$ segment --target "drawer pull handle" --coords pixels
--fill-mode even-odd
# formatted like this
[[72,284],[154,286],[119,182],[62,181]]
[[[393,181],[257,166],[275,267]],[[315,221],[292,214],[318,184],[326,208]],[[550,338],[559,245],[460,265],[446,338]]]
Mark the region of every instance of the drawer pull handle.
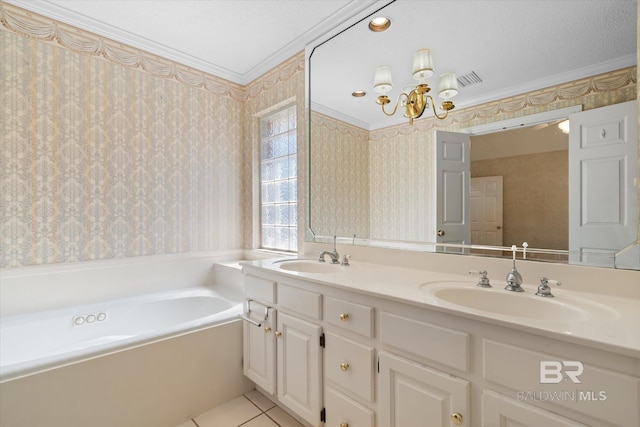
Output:
[[340,320],[343,321],[347,321],[350,317],[351,316],[347,313],[341,313],[339,316]]
[[350,365],[347,363],[341,363],[340,365],[340,369],[343,371],[347,371],[349,369]]
[[452,414],[451,415],[451,421],[456,425],[461,425],[463,421],[463,418],[461,414],[459,413],[454,413]]
[[279,337],[283,334],[279,331],[275,331],[274,334],[276,337]]
[[265,333],[269,333],[271,330],[271,328],[267,326],[267,327],[264,328]]
[[349,427],[348,423],[340,423],[340,427]]

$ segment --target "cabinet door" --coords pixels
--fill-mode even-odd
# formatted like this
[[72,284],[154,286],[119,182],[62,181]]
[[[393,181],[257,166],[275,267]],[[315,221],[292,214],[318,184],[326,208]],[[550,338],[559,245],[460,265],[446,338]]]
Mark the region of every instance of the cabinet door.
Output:
[[540,426],[551,427],[573,427],[586,426],[582,424],[541,409],[502,396],[490,391],[484,390],[482,397],[482,425],[485,427],[536,427]]
[[[381,427],[439,427],[461,425],[470,426],[469,393],[470,387],[469,382],[390,354],[382,352],[379,357],[380,371],[380,411]],[[453,420],[453,415],[461,417],[461,423]]]
[[271,394],[275,394],[276,380],[275,382],[276,360],[275,336],[274,333],[276,324],[276,310],[270,308],[268,312],[268,319],[259,327],[245,321],[243,323],[243,373],[256,384]]
[[277,396],[282,403],[312,425],[317,426],[321,425],[320,418],[321,405],[322,401],[321,382],[322,360],[320,342],[321,327],[286,314],[279,313],[277,325]]

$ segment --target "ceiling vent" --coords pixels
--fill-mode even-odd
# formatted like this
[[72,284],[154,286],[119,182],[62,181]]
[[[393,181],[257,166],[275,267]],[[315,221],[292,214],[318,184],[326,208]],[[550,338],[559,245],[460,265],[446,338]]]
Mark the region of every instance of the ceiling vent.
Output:
[[482,83],[483,81],[477,74],[475,71],[470,72],[470,73],[463,75],[457,77],[458,84],[462,87],[466,87],[472,85]]

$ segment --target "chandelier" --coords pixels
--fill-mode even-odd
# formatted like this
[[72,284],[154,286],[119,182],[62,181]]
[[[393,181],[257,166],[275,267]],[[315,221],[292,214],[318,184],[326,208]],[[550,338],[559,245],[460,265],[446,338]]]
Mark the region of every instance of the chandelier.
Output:
[[435,117],[441,120],[446,119],[448,112],[455,107],[451,99],[458,93],[457,77],[454,73],[448,72],[441,75],[439,81],[438,96],[444,100],[440,107],[444,114],[438,114],[433,97],[427,94],[431,89],[425,81],[434,74],[430,49],[420,49],[414,53],[413,58],[412,77],[419,82],[409,93],[401,93],[396,100],[393,111],[387,113],[385,106],[391,102],[386,94],[393,88],[391,69],[389,65],[382,65],[376,68],[374,79],[374,89],[379,95],[376,102],[380,105],[384,114],[392,117],[396,112],[400,103],[405,108],[404,116],[409,118],[409,123],[413,125],[413,120],[422,116],[425,110],[432,108]]

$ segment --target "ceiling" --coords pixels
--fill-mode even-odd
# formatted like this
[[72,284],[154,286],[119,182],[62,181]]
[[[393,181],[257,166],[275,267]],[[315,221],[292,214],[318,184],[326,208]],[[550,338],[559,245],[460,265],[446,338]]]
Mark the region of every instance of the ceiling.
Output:
[[[404,121],[400,113],[393,119],[385,118],[375,100],[377,95],[373,90],[373,73],[377,65],[387,64],[393,67],[394,90],[390,95],[393,101],[404,86],[413,82],[410,76],[411,56],[414,50],[426,47],[432,49],[436,75],[428,83],[437,88],[437,75],[447,70],[462,75],[475,71],[484,82],[461,89],[454,101],[457,109],[637,64],[637,2],[633,0],[397,0],[379,12],[393,19],[391,29],[382,33],[373,33],[366,28],[367,20],[353,24],[390,2],[382,0],[3,0],[29,10],[244,85],[304,49],[326,42],[314,50],[310,61],[312,78],[312,107],[365,128],[373,129]],[[353,99],[351,92],[358,88],[369,93],[363,98]],[[336,38],[325,40],[343,30]]]
[[5,0],[9,3],[94,33],[244,85],[303,50],[308,43],[326,33],[328,29],[340,24],[371,4],[373,0],[91,0]]

